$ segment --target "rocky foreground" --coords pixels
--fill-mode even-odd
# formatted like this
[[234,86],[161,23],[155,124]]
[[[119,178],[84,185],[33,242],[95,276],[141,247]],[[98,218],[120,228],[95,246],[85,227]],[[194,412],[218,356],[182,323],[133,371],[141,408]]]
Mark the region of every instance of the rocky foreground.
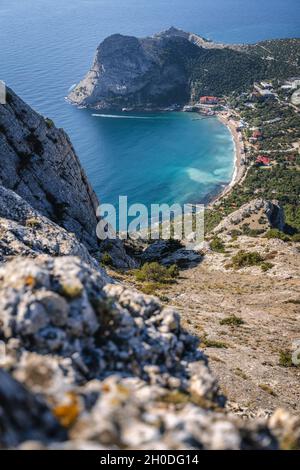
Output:
[[1,336],[7,350],[1,361],[0,404],[0,442],[2,447],[39,448],[55,448],[202,449],[249,449],[254,448],[277,449],[280,440],[300,439],[298,423],[283,412],[278,412],[267,422],[246,424],[225,414],[223,407],[224,399],[219,393],[217,384],[208,367],[204,355],[198,348],[198,341],[181,328],[178,314],[172,309],[165,308],[154,298],[144,296],[119,285],[108,285],[101,274],[76,258],[54,258],[42,256],[32,261],[28,259],[16,259],[0,269],[1,291]]
[[[199,339],[182,327],[178,313],[170,306],[164,306],[157,298],[144,295],[120,282],[113,281],[99,264],[103,251],[94,234],[96,219],[94,210],[96,202],[67,137],[24,104],[13,92],[9,91],[9,103],[0,107],[0,232],[0,447],[26,449],[269,449],[300,448],[300,421],[285,411],[280,409],[265,420],[244,421],[226,411],[226,401],[208,365],[207,358],[199,347]],[[133,266],[137,263],[127,255],[121,241],[111,248],[115,265]],[[80,227],[81,214],[86,222]],[[182,258],[184,254],[182,250],[176,256]],[[51,192],[54,183],[55,195]]]

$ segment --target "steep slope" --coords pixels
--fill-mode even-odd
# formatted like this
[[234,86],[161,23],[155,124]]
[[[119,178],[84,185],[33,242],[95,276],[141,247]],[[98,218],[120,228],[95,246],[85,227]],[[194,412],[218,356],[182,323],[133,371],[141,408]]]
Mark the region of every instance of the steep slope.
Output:
[[45,254],[53,256],[60,256],[71,255],[80,257],[81,259],[91,265],[96,266],[96,262],[90,255],[86,247],[78,241],[75,235],[67,231],[50,220],[31,207],[28,203],[14,192],[1,186],[0,187],[0,263],[9,260],[16,256],[29,257],[35,257],[41,254]]
[[[13,91],[7,88],[7,103],[0,106],[0,185],[21,196],[20,207],[25,207],[25,201],[31,206],[30,210],[26,208],[27,212],[34,209],[38,212],[36,216],[46,232],[46,226],[51,225],[52,235],[64,238],[67,234],[59,228],[64,228],[68,233],[69,242],[72,234],[100,259],[105,250],[110,252],[113,264],[120,268],[134,267],[136,263],[126,254],[123,244],[120,240],[112,240],[109,246],[100,243],[96,234],[97,219],[96,212],[99,202],[88,181],[80,162],[66,133],[61,129],[57,129],[50,119],[45,119],[20,99]],[[54,254],[53,250],[58,250],[62,254],[78,254],[74,248],[74,239],[65,252],[61,252],[48,233],[49,237],[44,252]],[[21,245],[11,244],[7,248],[8,238],[4,249],[2,240],[2,249],[11,255],[21,249]],[[12,235],[12,224],[11,220],[6,228],[6,236],[9,230]],[[7,217],[14,220],[12,210]],[[48,222],[43,221],[42,216],[48,218]],[[15,199],[11,193],[11,200]],[[29,237],[28,226],[26,232]],[[21,231],[24,235],[25,227]],[[22,244],[26,237],[22,237]],[[40,234],[41,240],[44,235]]]
[[229,401],[229,408],[246,417],[271,414],[277,406],[300,412],[299,392],[299,351],[300,325],[299,311],[300,273],[300,246],[298,242],[283,241],[277,238],[270,238],[268,234],[279,235],[284,226],[284,212],[277,201],[270,201],[255,199],[230,214],[209,235],[203,253],[202,262],[195,267],[182,272],[178,282],[159,292],[169,306],[177,309],[181,314],[181,320],[188,331],[203,338],[202,346],[209,358],[211,367]]
[[[249,237],[239,237],[238,241],[225,243],[225,253],[210,252],[206,255],[202,264],[183,273],[179,283],[166,290],[162,290],[160,295],[168,299],[168,305],[179,310],[183,325],[190,332],[203,338],[202,346],[209,359],[210,366],[229,402],[229,407],[245,417],[271,414],[279,406],[299,414],[299,366],[291,364],[291,356],[297,352],[297,342],[300,337],[299,304],[300,272],[300,255],[295,246],[291,247],[279,240],[256,239]],[[248,267],[238,270],[228,269],[231,257],[237,254],[240,249],[249,252],[259,252],[273,267],[266,273],[258,266]]]
[[166,31],[143,39],[118,34],[110,36],[101,43],[97,50],[95,59],[91,69],[84,78],[69,95],[69,101],[74,104],[103,110],[128,108],[141,109],[155,109],[176,103],[181,104],[198,99],[201,94],[210,94],[221,95],[242,89],[252,84],[254,80],[269,77],[279,77],[299,74],[299,64],[295,58],[295,50],[300,51],[300,40],[270,41],[275,58],[262,43],[251,46],[218,44],[207,40],[197,35],[173,28]]
[[34,111],[17,96],[12,90],[7,89],[7,104],[0,106],[0,182],[3,186],[16,192],[42,214],[72,232],[91,249],[95,249],[97,245],[95,234],[95,228],[97,223],[96,212],[98,201],[86,177],[69,139],[63,130],[57,129],[50,120],[46,120]]

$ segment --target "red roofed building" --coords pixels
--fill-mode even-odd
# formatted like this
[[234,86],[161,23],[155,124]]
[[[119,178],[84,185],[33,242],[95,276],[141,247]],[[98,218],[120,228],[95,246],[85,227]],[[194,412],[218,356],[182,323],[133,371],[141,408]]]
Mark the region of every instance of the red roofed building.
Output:
[[256,164],[260,165],[267,166],[269,165],[271,161],[269,157],[265,156],[258,156],[256,160]]
[[263,136],[262,132],[258,130],[255,130],[252,135],[253,138],[256,139],[261,139]]
[[200,104],[209,105],[214,105],[218,104],[219,100],[217,97],[211,96],[204,96],[200,98]]

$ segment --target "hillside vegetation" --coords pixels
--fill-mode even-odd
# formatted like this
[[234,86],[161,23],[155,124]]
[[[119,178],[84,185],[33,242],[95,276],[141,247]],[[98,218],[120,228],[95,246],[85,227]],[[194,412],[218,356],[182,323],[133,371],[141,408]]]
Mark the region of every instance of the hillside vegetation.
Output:
[[293,39],[289,40],[279,40],[265,41],[256,45],[246,46],[242,47],[239,51],[228,48],[220,49],[209,49],[211,50],[200,49],[196,57],[189,61],[191,83],[195,98],[198,99],[200,95],[210,94],[220,96],[225,95],[233,91],[241,91],[252,84],[254,81],[265,78],[280,79],[299,74],[300,58],[300,39]]
[[192,41],[189,34],[172,27],[171,29],[155,36],[139,39],[130,36],[114,35],[104,40],[98,48],[93,66],[86,76],[69,95],[69,99],[72,103],[98,109],[120,109],[124,107],[136,109],[155,109],[176,104],[182,105],[191,101],[197,101],[201,95],[212,95],[223,96],[235,91],[242,91],[256,80],[270,78],[282,79],[299,74],[300,39],[266,41],[258,44],[243,46],[209,43],[199,37],[196,43]]

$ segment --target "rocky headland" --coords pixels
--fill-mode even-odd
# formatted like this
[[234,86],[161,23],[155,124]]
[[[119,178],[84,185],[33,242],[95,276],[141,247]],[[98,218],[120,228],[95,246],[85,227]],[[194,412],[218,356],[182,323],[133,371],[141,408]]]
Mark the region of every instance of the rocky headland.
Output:
[[[75,105],[102,110],[153,110],[196,102],[202,94],[220,96],[249,86],[256,80],[272,76],[280,78],[297,75],[298,68],[294,55],[294,41],[299,45],[300,40],[277,40],[251,45],[235,45],[214,43],[192,33],[188,33],[173,27],[151,37],[139,38],[117,34],[108,37],[98,47],[92,67],[85,77],[69,94],[68,100]],[[270,47],[273,55],[271,60],[267,53]]]

